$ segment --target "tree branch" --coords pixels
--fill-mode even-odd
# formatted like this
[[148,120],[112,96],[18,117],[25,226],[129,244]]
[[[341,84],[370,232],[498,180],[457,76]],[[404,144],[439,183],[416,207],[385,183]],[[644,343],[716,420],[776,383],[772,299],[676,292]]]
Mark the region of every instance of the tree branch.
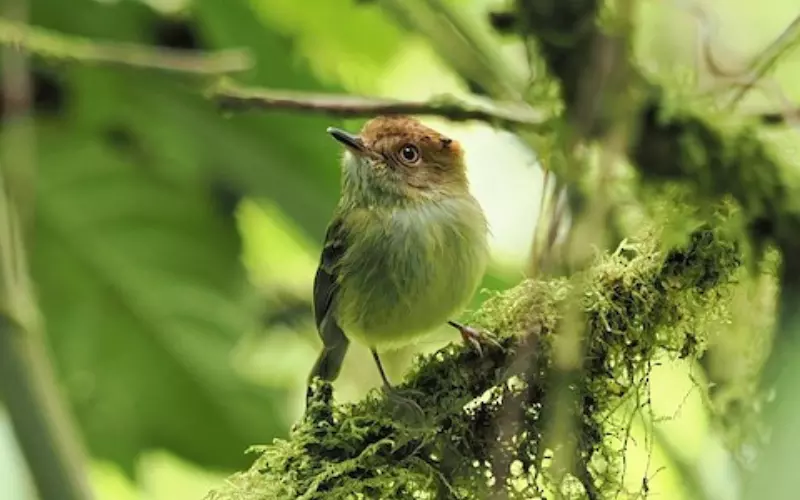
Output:
[[238,49],[205,53],[196,51],[155,48],[127,43],[101,42],[85,38],[60,33],[0,18],[0,45],[31,53],[46,60],[68,61],[89,64],[113,65],[191,74],[211,75],[245,71],[253,66],[253,61],[249,51]]
[[[800,244],[796,237],[800,232],[800,216],[791,203],[792,196],[782,179],[782,167],[774,155],[750,128],[734,128],[718,126],[693,109],[681,109],[667,99],[667,93],[659,86],[647,80],[627,61],[625,71],[631,71],[638,85],[634,90],[644,96],[644,105],[637,114],[639,133],[630,144],[627,153],[639,166],[645,180],[658,181],[677,179],[690,183],[712,201],[731,194],[741,205],[746,214],[754,240],[762,245],[774,240],[787,255],[794,255]],[[580,0],[575,4],[544,2],[553,5],[553,9],[532,0],[519,0],[520,12],[525,20],[524,30],[538,40],[551,71],[561,82],[569,115],[576,104],[577,89],[586,68],[584,60],[587,48],[611,37],[594,28],[585,28],[593,22],[598,0]],[[571,43],[567,44],[551,37],[553,29],[561,29],[570,34]],[[602,131],[602,125],[586,135],[588,140],[596,139]]]
[[84,466],[84,459],[81,448],[77,445],[71,420],[67,416],[63,403],[57,391],[56,378],[51,368],[44,340],[40,334],[26,330],[0,310],[0,392],[7,407],[16,436],[41,499],[89,500],[93,498]]
[[[53,371],[29,273],[26,249],[32,238],[32,231],[27,231],[32,213],[35,171],[34,132],[30,116],[31,88],[28,56],[2,46],[2,94],[5,98],[2,143],[0,147],[0,390],[19,444],[41,499],[91,500],[92,494],[85,468],[85,458],[75,426],[63,400]],[[27,6],[25,0],[17,0],[4,6],[4,13],[23,22],[27,16]],[[6,21],[0,21],[0,37],[7,36]]]
[[750,75],[745,84],[739,87],[729,103],[730,108],[735,107],[760,79],[774,67],[779,59],[800,42],[800,14],[790,24],[753,62],[748,73]]
[[384,114],[436,115],[455,121],[478,120],[505,127],[542,129],[549,124],[543,114],[523,103],[500,103],[481,99],[481,102],[469,103],[450,96],[443,96],[426,101],[407,101],[384,98],[376,98],[343,94],[321,94],[259,88],[250,88],[240,87],[229,82],[222,82],[211,87],[206,95],[225,110],[244,110],[251,109],[305,111],[344,117],[367,117]]
[[[643,95],[645,104],[637,114],[638,134],[629,142],[627,155],[638,166],[643,180],[651,182],[680,181],[692,187],[706,205],[730,196],[738,202],[751,241],[759,252],[772,243],[778,246],[783,256],[783,268],[780,274],[781,291],[779,316],[773,346],[762,377],[763,388],[769,391],[776,388],[776,396],[766,404],[764,414],[774,433],[774,440],[764,456],[778,464],[789,456],[782,447],[794,435],[799,421],[795,412],[790,419],[780,420],[780,413],[794,397],[797,369],[796,357],[800,350],[800,258],[800,211],[794,202],[797,194],[784,178],[786,167],[752,126],[736,127],[723,115],[713,117],[670,100],[669,92],[639,73],[628,60],[627,67],[638,80],[637,91]],[[552,74],[560,81],[568,115],[574,112],[576,88],[583,79],[584,56],[597,39],[608,39],[613,36],[599,31],[595,17],[600,2],[596,0],[576,0],[572,2],[517,0],[522,31],[537,41]],[[784,494],[793,490],[795,478],[780,474],[771,475],[770,461],[762,459],[761,471],[753,477],[770,479],[761,484],[780,484]],[[590,140],[597,139],[603,128],[598,128],[586,136]],[[751,486],[753,494],[764,495],[761,489]],[[756,68],[769,68],[766,62]],[[763,115],[775,119],[778,115]]]
[[[331,384],[315,381],[307,414],[286,439],[258,449],[260,455],[249,470],[232,476],[220,489],[209,494],[208,500],[260,500],[276,498],[332,499],[365,498],[407,498],[420,494],[438,498],[531,498],[541,495],[541,487],[551,491],[571,490],[565,498],[612,498],[623,486],[619,467],[622,456],[609,442],[609,436],[624,437],[626,426],[610,417],[624,400],[642,392],[653,359],[679,351],[686,343],[686,332],[703,336],[705,315],[710,308],[726,306],[740,261],[736,245],[708,228],[695,232],[686,246],[662,254],[658,238],[652,235],[600,256],[589,268],[569,279],[529,280],[485,302],[473,321],[500,335],[502,347],[489,346],[481,357],[466,345],[453,344],[420,359],[399,389],[426,413],[419,423],[411,413],[398,415],[397,401],[376,390],[357,403],[333,405]],[[571,407],[578,422],[572,437],[576,473],[572,478],[582,485],[582,491],[542,464],[545,459],[545,423],[552,414],[546,403],[552,387],[554,345],[566,313],[562,307],[577,287],[587,290],[580,303],[588,330],[585,374],[571,388],[578,402]],[[506,426],[497,426],[498,417],[509,412],[519,415]],[[513,472],[515,460],[523,465]],[[603,481],[592,480],[599,471]]]

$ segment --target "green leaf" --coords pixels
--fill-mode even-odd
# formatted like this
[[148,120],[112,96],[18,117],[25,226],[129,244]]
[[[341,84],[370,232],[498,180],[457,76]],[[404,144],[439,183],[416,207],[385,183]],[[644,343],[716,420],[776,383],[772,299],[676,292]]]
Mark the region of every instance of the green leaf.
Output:
[[[69,67],[63,72],[68,75],[70,118],[104,135],[111,128],[128,132],[138,140],[145,156],[138,159],[156,166],[167,166],[166,175],[183,178],[188,182],[221,182],[241,195],[271,199],[314,240],[320,240],[337,199],[341,148],[324,132],[328,126],[338,124],[338,120],[326,117],[279,113],[255,112],[226,117],[203,96],[207,80],[188,80],[139,70]],[[296,89],[342,91],[340,87],[322,85],[304,62],[294,55],[292,40],[272,31],[261,23],[248,2],[243,0],[221,2],[200,0],[193,5],[197,34],[210,48],[245,47],[253,51],[258,67],[241,78],[254,84]],[[86,0],[76,0],[67,8],[56,0],[36,0],[31,21],[39,25],[72,34],[145,43],[152,42],[156,15],[134,1],[108,5]],[[81,16],[72,15],[79,9]]]
[[250,290],[238,259],[240,251],[237,231],[215,212],[203,190],[164,182],[93,135],[65,125],[42,128],[38,139],[38,163],[37,224],[32,267],[59,371],[91,450],[98,456],[116,461],[131,472],[137,455],[147,448],[165,448],[207,466],[230,468],[246,463],[241,453],[250,443],[267,441],[288,424],[279,412],[280,396],[241,380],[233,369],[229,356],[239,335],[252,327],[247,300]]
[[401,52],[408,38],[397,25],[389,19],[378,5],[350,0],[272,0],[268,2],[252,1],[257,15],[274,30],[291,36],[296,46],[296,53],[302,54],[316,75],[326,81],[337,82],[358,93],[374,93],[380,89],[377,76],[395,62],[394,58]]

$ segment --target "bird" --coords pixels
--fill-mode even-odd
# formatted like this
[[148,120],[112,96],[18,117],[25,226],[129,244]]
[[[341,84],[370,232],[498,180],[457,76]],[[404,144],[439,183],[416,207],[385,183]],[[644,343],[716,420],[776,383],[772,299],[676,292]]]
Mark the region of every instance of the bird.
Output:
[[368,120],[357,135],[330,126],[326,132],[342,145],[340,198],[326,231],[322,250],[313,285],[313,307],[316,327],[323,346],[308,378],[309,385],[315,377],[331,382],[337,380],[351,340],[369,347],[386,391],[395,391],[384,370],[379,352],[411,344],[445,323],[459,330],[463,339],[482,354],[481,343],[497,343],[488,332],[454,321],[473,297],[483,278],[489,258],[489,226],[481,206],[470,192],[463,149],[460,143],[409,116],[388,114]]

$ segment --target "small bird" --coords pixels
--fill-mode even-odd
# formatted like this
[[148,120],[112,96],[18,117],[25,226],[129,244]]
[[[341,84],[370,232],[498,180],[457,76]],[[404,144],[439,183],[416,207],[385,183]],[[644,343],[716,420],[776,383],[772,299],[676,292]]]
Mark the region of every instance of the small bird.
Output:
[[338,376],[351,339],[370,347],[385,388],[393,392],[377,351],[410,343],[446,322],[460,331],[463,338],[481,352],[480,344],[485,341],[495,342],[486,333],[451,320],[469,303],[483,277],[489,256],[487,221],[477,200],[470,194],[463,151],[459,143],[407,116],[381,116],[366,122],[358,136],[332,127],[326,131],[344,146],[340,200],[327,230],[313,289],[315,322],[324,346],[309,376],[309,382],[316,376],[333,382]]

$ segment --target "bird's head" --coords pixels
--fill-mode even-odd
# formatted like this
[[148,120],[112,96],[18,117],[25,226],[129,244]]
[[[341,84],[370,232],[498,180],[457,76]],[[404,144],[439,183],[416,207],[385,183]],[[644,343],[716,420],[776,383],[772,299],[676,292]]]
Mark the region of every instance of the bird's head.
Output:
[[468,186],[463,151],[459,143],[407,116],[380,116],[367,122],[357,136],[336,128],[328,128],[328,133],[345,147],[343,165],[344,189],[347,194],[372,198],[391,198],[399,201],[437,198],[458,195],[468,192]]

